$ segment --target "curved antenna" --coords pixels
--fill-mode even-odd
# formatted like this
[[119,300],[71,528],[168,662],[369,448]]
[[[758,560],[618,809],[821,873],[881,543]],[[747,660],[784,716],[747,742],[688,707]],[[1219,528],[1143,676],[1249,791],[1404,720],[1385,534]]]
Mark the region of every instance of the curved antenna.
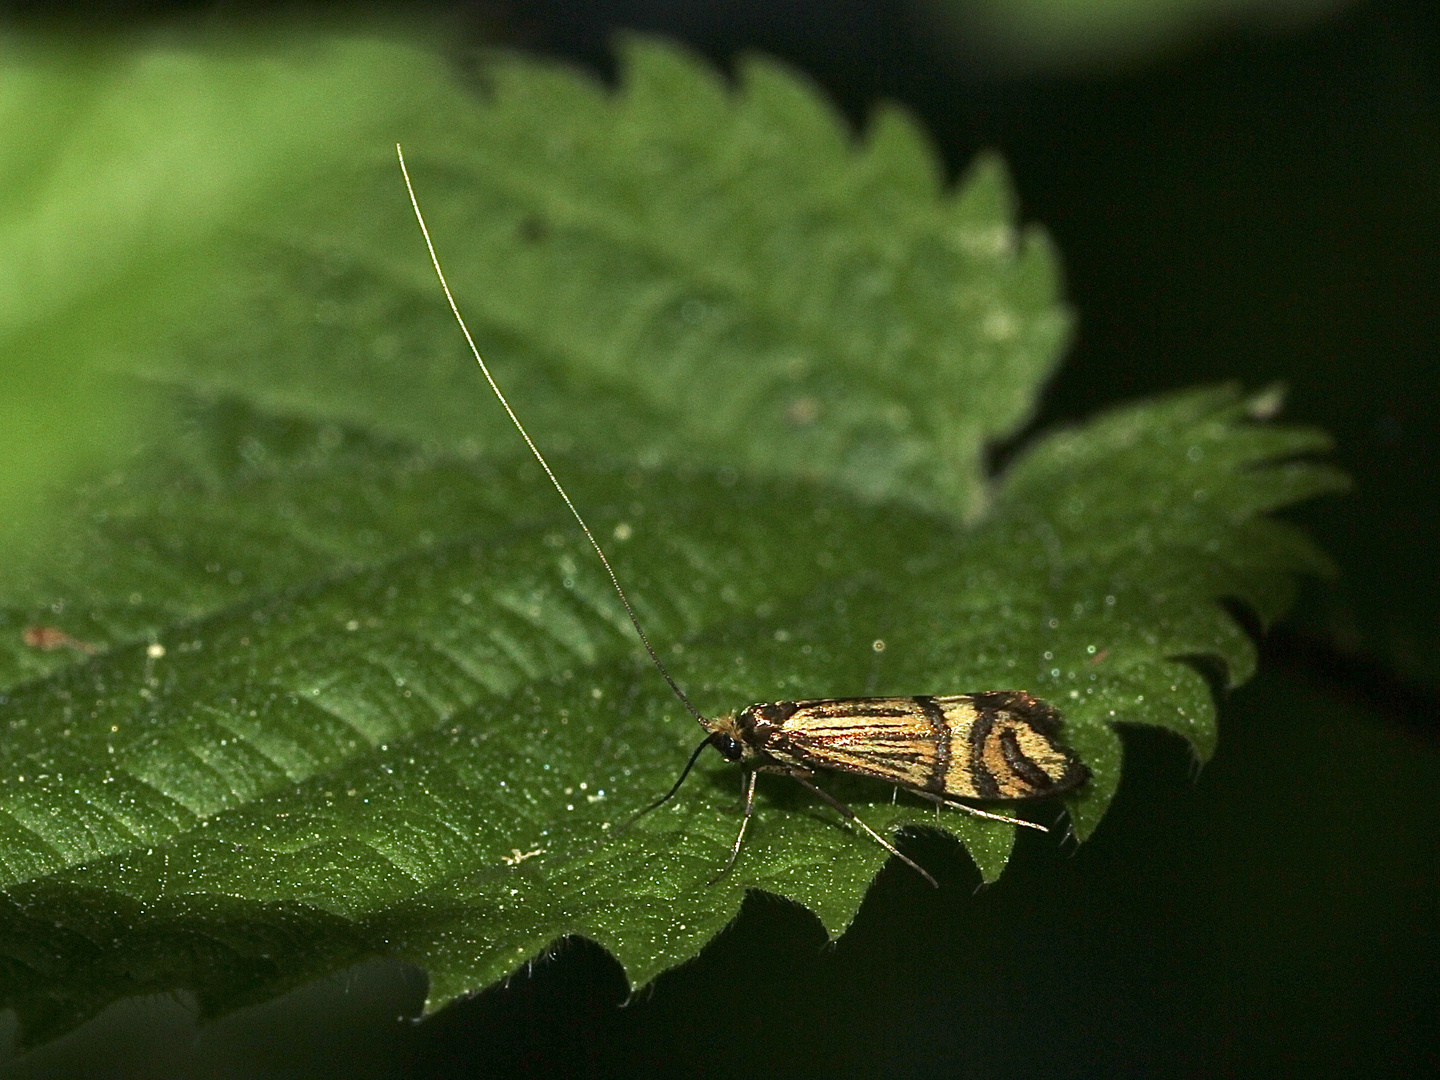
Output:
[[642,817],[663,805],[677,793],[704,750],[713,743],[714,735],[708,735],[696,748],[676,782],[668,792],[639,811],[621,827],[621,831],[628,828]]
[[579,525],[604,567],[636,632],[655,666],[676,696],[697,721],[707,726],[707,719],[695,707],[669,673],[644,631],[608,559],[586,523],[526,430],[493,377],[470,333],[448,285],[411,182],[401,147],[397,142],[396,150],[403,179],[433,266],[451,310],[473,355],[493,392]]

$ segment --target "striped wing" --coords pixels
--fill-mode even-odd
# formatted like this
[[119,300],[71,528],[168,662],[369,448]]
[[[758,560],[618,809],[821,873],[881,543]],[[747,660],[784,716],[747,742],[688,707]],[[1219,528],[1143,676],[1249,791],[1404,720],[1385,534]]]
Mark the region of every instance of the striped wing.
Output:
[[780,739],[770,742],[771,753],[791,751],[806,764],[873,777],[907,787],[954,797],[984,799],[1024,799],[1075,789],[1089,777],[1088,769],[1058,739],[1062,721],[1051,705],[1021,692],[999,691],[978,694],[931,697],[826,699],[796,702],[794,711],[780,724]]

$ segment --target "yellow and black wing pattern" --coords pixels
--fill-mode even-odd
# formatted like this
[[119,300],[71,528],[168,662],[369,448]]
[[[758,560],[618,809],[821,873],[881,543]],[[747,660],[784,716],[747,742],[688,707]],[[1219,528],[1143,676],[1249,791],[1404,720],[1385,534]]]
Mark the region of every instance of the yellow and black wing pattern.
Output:
[[949,797],[1008,800],[1032,798],[1064,792],[1082,785],[1090,772],[1058,738],[1063,721],[1054,706],[1021,691],[997,691],[963,695],[874,698],[821,699],[760,706],[779,723],[764,747],[773,757],[799,764],[874,777],[898,785]]

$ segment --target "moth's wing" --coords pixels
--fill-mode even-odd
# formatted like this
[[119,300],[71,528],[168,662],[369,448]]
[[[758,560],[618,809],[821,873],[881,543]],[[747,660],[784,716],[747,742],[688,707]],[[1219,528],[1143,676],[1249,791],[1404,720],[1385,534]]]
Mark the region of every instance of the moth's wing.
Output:
[[867,776],[906,787],[928,789],[936,775],[938,749],[932,721],[915,698],[844,698],[795,702],[795,711],[780,725],[781,747],[772,744],[766,749],[796,752],[797,763]]
[[1056,794],[1076,788],[1089,778],[1089,771],[1059,738],[1063,722],[1057,710],[1048,703],[1015,690],[933,698],[944,717],[948,735],[945,794],[965,798],[1000,799],[1024,799]]
[[1062,723],[1058,712],[1047,703],[1020,692],[1002,691],[977,694],[934,697],[831,699],[797,702],[795,712],[780,727],[786,743],[817,766],[868,776],[950,797],[1013,800],[1051,795],[1077,787],[1088,778],[1088,770],[1058,738]]

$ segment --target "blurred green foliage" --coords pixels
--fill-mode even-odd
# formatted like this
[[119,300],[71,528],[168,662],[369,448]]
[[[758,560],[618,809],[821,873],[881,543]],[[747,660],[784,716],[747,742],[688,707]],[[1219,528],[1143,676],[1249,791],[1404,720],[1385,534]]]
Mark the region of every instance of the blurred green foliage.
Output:
[[10,34],[1,39],[6,74],[0,97],[0,316],[0,457],[0,523],[34,528],[42,492],[117,462],[154,418],[140,375],[163,368],[162,354],[179,329],[199,323],[225,281],[217,272],[233,255],[234,233],[332,175],[353,168],[357,146],[385,146],[387,135],[423,109],[443,75],[441,66],[377,41],[307,37],[288,45],[260,36],[222,48],[199,48],[182,40],[140,48],[84,38]]

